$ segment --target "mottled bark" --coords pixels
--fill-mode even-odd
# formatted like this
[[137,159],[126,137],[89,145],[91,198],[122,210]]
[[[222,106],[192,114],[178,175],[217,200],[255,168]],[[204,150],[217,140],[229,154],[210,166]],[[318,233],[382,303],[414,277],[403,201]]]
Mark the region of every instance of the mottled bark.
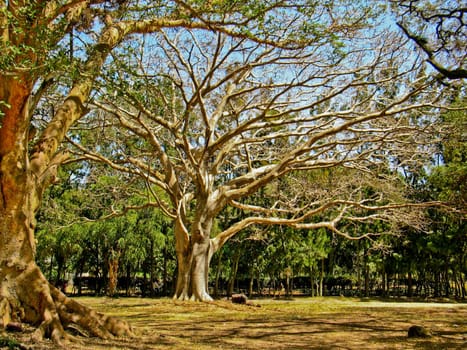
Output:
[[177,281],[174,299],[184,300],[205,301],[212,301],[212,297],[209,294],[208,286],[209,268],[211,259],[214,252],[214,247],[211,241],[210,236],[212,225],[212,219],[204,215],[196,215],[190,237],[184,232],[184,228],[178,220],[175,226],[175,233],[177,242],[176,248],[178,267]]
[[[1,315],[0,326],[6,327],[13,322],[18,323],[25,322],[39,325],[33,337],[38,340],[48,336],[58,344],[71,338],[64,330],[71,323],[77,324],[90,334],[106,338],[116,335],[131,334],[129,326],[125,323],[96,313],[69,299],[57,289],[48,283],[34,261],[35,251],[35,214],[39,206],[43,190],[53,176],[53,162],[49,161],[48,155],[36,150],[36,156],[29,161],[27,148],[29,120],[28,109],[29,87],[24,80],[10,81],[9,91],[3,90],[1,96],[11,107],[3,110],[4,116],[0,130],[0,261],[0,307]],[[50,127],[44,135],[40,148],[54,145],[57,140],[54,130],[59,128],[57,121],[57,127]],[[69,99],[57,114],[60,118],[60,113],[81,113],[80,106]],[[52,148],[50,154],[54,154]]]
[[212,301],[212,297],[209,295],[208,286],[209,267],[211,258],[212,257],[210,240],[207,239],[189,246],[189,249],[185,252],[177,252],[178,269],[176,289],[175,292],[174,299],[183,300],[206,301]]

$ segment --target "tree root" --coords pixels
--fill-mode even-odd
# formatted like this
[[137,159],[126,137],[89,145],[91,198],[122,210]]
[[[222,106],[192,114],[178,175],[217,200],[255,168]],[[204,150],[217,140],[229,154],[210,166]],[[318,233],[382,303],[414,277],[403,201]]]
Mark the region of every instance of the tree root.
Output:
[[133,336],[133,333],[129,324],[124,321],[97,312],[67,297],[55,287],[51,286],[51,290],[58,312],[63,323],[67,325],[73,323],[79,326],[91,335],[104,339],[112,338],[114,336]]
[[85,334],[104,339],[125,336],[133,337],[134,335],[129,324],[124,321],[99,313],[83,305],[68,297],[55,287],[48,283],[38,268],[34,267],[28,271],[24,271],[17,278],[14,284],[16,288],[14,295],[0,295],[0,328],[8,329],[8,325],[14,324],[29,323],[37,327],[31,339],[37,342],[49,337],[54,343],[62,346],[70,341],[79,342],[78,338],[65,330],[69,328],[80,329],[79,335]]
[[190,301],[207,302],[211,302],[214,300],[213,299],[209,294],[205,293],[204,293],[200,296],[195,296],[197,295],[193,294],[191,296],[186,293],[183,293],[179,295],[176,294],[173,296],[173,300],[182,301]]

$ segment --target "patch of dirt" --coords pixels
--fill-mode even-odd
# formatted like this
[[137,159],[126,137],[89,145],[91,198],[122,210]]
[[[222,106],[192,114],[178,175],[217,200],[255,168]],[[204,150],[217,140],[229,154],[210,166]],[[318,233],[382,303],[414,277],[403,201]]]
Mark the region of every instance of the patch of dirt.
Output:
[[[290,301],[263,300],[253,301],[253,305],[238,305],[226,300],[209,303],[189,302],[179,302],[168,299],[123,298],[119,299],[99,298],[77,298],[81,302],[101,312],[126,319],[133,327],[136,338],[119,338],[104,340],[77,336],[81,343],[70,343],[66,348],[71,350],[108,349],[114,350],[153,349],[186,349],[199,350],[232,349],[258,350],[269,349],[380,349],[467,349],[467,304],[445,303],[426,303],[363,301],[357,299],[335,298],[299,298]],[[31,343],[29,337],[33,329],[28,327],[23,333],[7,333],[0,336],[16,339],[29,350],[57,349],[51,342]],[[407,338],[407,331],[411,325],[421,325],[433,334],[428,338]]]

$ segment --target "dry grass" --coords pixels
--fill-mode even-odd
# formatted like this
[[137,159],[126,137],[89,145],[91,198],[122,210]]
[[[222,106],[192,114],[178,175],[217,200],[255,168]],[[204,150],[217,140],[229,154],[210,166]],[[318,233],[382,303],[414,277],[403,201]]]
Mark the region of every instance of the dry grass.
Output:
[[[79,301],[102,312],[128,320],[132,325],[137,336],[133,339],[114,339],[105,341],[93,338],[82,338],[82,344],[70,344],[67,349],[85,350],[96,349],[171,349],[211,350],[216,349],[394,349],[467,349],[467,304],[449,303],[425,303],[391,302],[342,298],[299,298],[291,301],[279,300],[262,300],[253,302],[259,306],[234,305],[228,301],[218,301],[211,303],[179,302],[166,299],[123,298],[119,299],[99,298],[78,298]],[[407,329],[414,324],[422,325],[433,332],[432,338],[407,339]],[[52,343],[28,344],[24,334],[20,339],[33,350],[54,349]]]

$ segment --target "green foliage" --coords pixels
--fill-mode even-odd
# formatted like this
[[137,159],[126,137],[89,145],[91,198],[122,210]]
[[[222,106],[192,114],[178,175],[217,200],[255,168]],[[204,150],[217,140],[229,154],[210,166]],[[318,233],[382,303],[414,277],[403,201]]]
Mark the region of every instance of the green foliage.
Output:
[[[449,126],[448,132],[440,146],[444,164],[434,168],[428,179],[428,185],[432,193],[433,198],[438,200],[452,203],[462,210],[467,204],[467,115],[463,109],[459,111],[451,111],[443,115],[445,121]],[[454,106],[461,106],[463,105],[455,102]]]
[[[149,207],[136,211],[128,211],[125,215],[121,215],[102,221],[103,216],[110,214],[114,210],[120,210],[127,205],[137,205],[145,202],[139,195],[138,185],[134,183],[131,191],[121,177],[109,174],[104,167],[93,166],[83,163],[63,167],[59,174],[61,182],[49,189],[43,206],[38,214],[37,236],[38,240],[36,260],[49,279],[58,283],[65,278],[65,274],[79,276],[84,273],[89,273],[93,276],[107,278],[108,262],[118,259],[119,276],[130,274],[131,278],[142,272],[154,274],[158,279],[162,280],[161,264],[164,254],[170,254],[173,261],[173,247],[169,238],[172,231],[171,222],[156,209]],[[173,271],[173,262],[168,267]]]
[[6,6],[1,8],[1,15],[6,17],[9,25],[11,41],[2,41],[2,54],[0,58],[0,70],[7,72],[16,72],[28,69],[31,75],[34,79],[58,70],[65,70],[70,63],[69,56],[69,46],[62,40],[65,35],[67,23],[65,19],[59,19],[54,22],[53,28],[49,27],[47,21],[40,21],[42,14],[43,7],[33,2],[28,2],[17,8],[14,13],[8,11]]

